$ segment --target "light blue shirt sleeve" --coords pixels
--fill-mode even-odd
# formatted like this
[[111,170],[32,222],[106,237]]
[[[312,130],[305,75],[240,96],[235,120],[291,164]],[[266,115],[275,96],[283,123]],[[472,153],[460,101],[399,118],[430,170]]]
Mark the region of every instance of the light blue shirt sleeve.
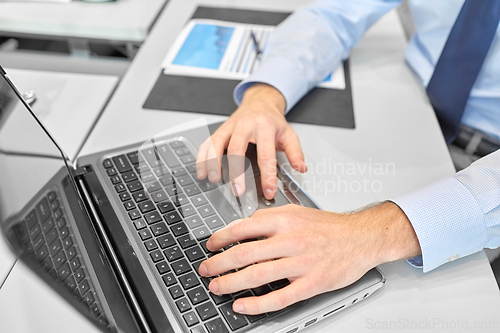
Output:
[[500,246],[500,150],[477,161],[467,168],[457,173],[455,177],[449,177],[425,187],[399,197],[393,200],[405,213],[412,224],[420,243],[423,256],[410,259],[410,263],[416,266],[423,266],[423,271],[427,272],[445,263],[474,253],[486,248],[495,248]]
[[248,79],[241,82],[234,91],[234,100],[240,106],[245,90],[255,82],[268,84],[279,90],[285,98],[288,112],[305,94],[338,68],[342,60],[347,58],[351,49],[360,41],[365,31],[386,13],[400,4],[402,0],[318,0],[314,4],[299,9],[279,26],[264,52],[261,66]]

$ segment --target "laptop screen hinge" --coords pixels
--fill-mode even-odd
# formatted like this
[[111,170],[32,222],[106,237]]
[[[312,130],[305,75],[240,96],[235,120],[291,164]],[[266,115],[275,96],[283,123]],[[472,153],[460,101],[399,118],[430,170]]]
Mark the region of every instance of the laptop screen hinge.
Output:
[[92,172],[92,167],[90,166],[82,166],[84,167],[80,167],[75,170],[75,177],[81,177],[85,175],[90,172]]

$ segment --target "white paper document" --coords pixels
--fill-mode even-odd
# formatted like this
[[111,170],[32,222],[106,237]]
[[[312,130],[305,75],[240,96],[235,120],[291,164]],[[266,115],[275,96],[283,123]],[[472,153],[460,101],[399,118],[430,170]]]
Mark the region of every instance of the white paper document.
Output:
[[[193,19],[185,27],[179,35],[170,49],[162,64],[165,74],[241,80],[248,78],[259,66],[261,62],[261,57],[277,27],[259,25],[243,24],[211,20]],[[344,67],[340,65],[340,68],[330,75],[318,86],[333,89],[345,89]]]

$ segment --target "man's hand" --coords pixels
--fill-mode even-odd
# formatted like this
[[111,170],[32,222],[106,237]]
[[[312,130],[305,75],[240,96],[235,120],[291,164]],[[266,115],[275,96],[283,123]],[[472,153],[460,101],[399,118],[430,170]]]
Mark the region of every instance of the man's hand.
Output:
[[279,310],[294,303],[322,293],[348,286],[360,278],[370,269],[382,263],[415,256],[421,252],[415,232],[403,211],[393,203],[387,202],[354,214],[338,214],[292,205],[257,211],[251,218],[236,221],[213,235],[207,243],[207,248],[212,251],[217,251],[223,247],[238,241],[265,237],[266,239],[242,243],[212,257],[201,264],[199,270],[201,275],[207,277],[216,276],[233,269],[245,268],[233,273],[218,277],[211,281],[208,289],[215,294],[227,294],[259,286],[282,279],[288,279],[291,283],[287,286],[263,296],[238,299],[233,303],[233,311],[251,315]]
[[[274,198],[276,191],[276,151],[284,151],[293,168],[300,172],[306,172],[306,166],[298,137],[286,121],[284,114],[286,107],[286,101],[280,92],[275,88],[265,84],[254,84],[246,91],[241,105],[221,127],[206,141],[200,146],[196,164],[198,179],[204,179],[208,176],[209,180],[214,183],[219,181],[221,177],[221,156],[227,147],[227,155],[235,155],[244,156],[249,142],[257,144],[258,163],[261,174],[261,181],[264,195],[268,199]],[[245,190],[238,183],[234,194],[239,195]]]

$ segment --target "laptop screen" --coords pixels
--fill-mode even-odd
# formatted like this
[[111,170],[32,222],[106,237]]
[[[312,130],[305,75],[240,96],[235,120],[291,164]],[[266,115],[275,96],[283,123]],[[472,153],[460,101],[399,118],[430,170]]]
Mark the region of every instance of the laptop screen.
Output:
[[135,332],[139,330],[113,272],[99,240],[76,188],[73,169],[66,164],[67,160],[49,134],[27,106],[23,103],[14,87],[2,73],[0,82],[0,227],[9,244],[19,258],[101,330],[108,332]]

